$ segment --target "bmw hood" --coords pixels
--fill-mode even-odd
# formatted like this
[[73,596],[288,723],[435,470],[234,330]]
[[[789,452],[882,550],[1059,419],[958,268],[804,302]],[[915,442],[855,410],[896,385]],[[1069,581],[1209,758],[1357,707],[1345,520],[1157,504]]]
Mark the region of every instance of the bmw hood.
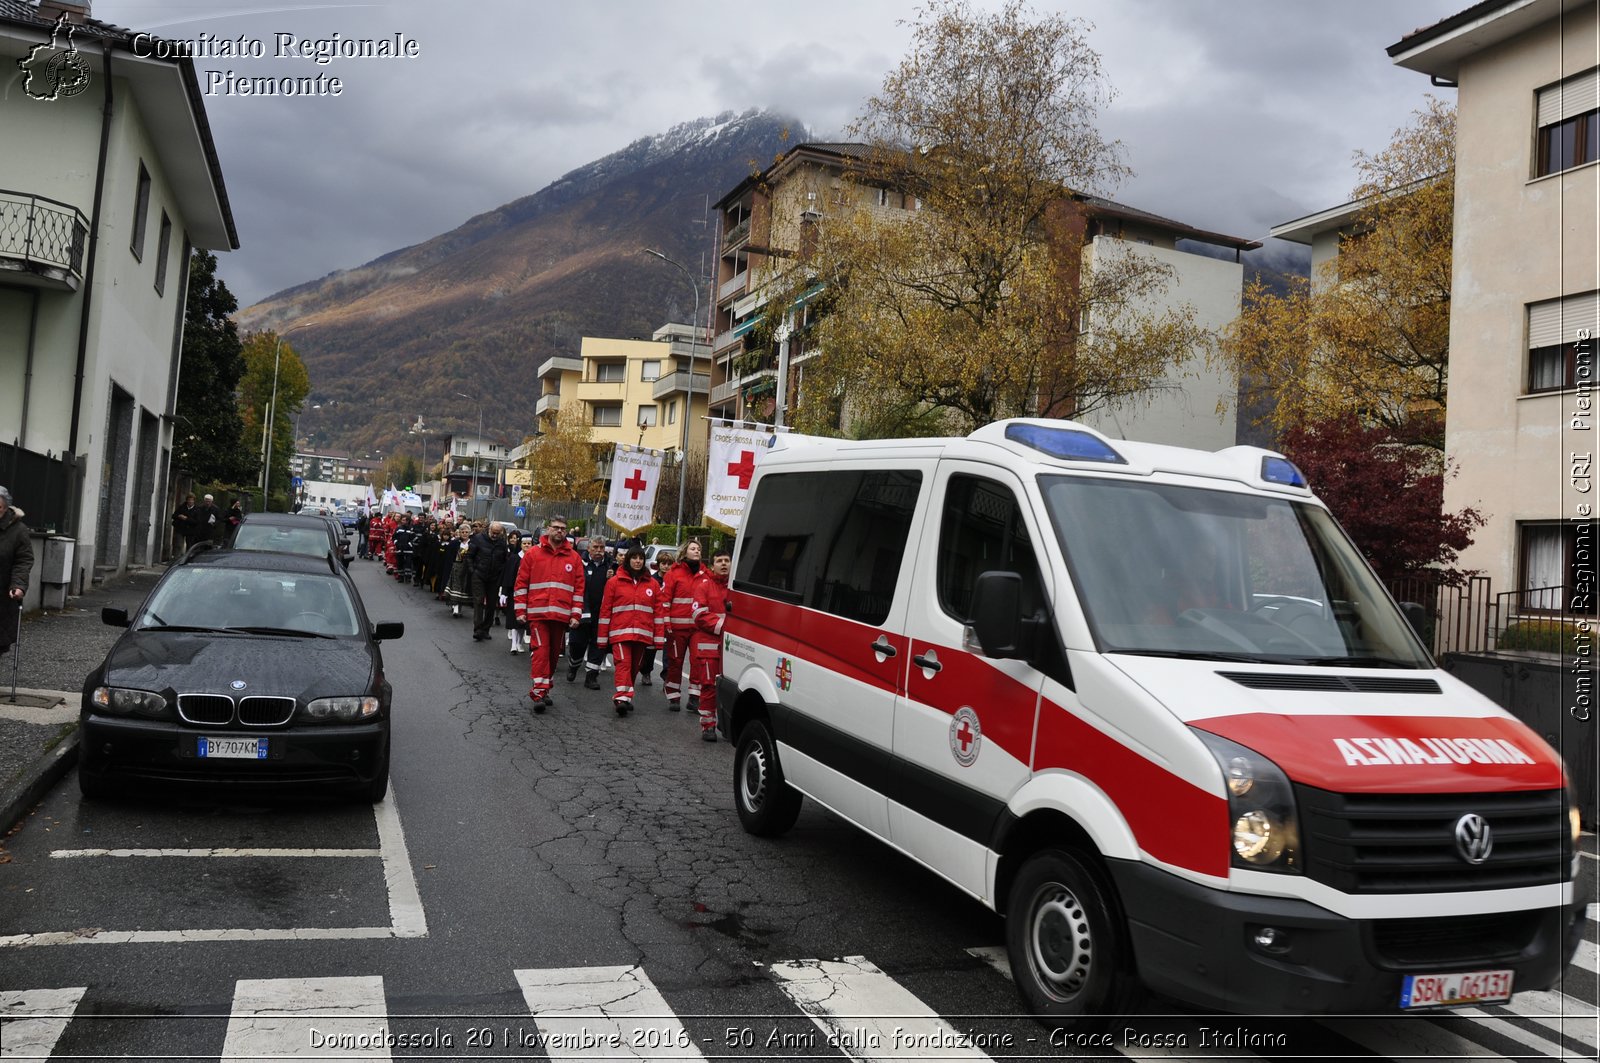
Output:
[[321,697],[363,695],[373,687],[374,662],[365,644],[358,640],[280,637],[199,633],[193,634],[132,632],[118,643],[107,659],[102,680],[106,685],[158,692],[222,694],[232,696],[291,696],[304,702]]

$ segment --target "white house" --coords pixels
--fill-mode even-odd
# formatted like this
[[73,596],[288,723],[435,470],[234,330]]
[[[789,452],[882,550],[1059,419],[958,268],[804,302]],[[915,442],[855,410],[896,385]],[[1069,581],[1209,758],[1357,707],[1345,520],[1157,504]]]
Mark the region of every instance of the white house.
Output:
[[0,1],[0,475],[34,527],[73,541],[70,562],[60,539],[51,544],[51,564],[36,566],[33,603],[43,576],[55,593],[78,593],[93,576],[158,560],[169,504],[167,478],[173,435],[190,248],[235,250],[238,240],[192,61],[140,56],[135,33],[90,18],[88,0]]

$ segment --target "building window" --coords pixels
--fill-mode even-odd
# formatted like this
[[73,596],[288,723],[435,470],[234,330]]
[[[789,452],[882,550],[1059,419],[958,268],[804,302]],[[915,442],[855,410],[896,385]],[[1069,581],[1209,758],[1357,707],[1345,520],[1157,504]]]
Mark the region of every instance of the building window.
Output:
[[665,424],[670,426],[676,423],[677,417],[677,400],[672,400],[667,404]]
[[595,405],[593,409],[593,427],[620,427],[622,423],[622,407],[618,405],[609,405],[605,406]]
[[1536,177],[1559,172],[1600,159],[1600,68],[1576,76],[1537,92],[1537,118],[1538,128],[1534,172]]
[[164,295],[164,291],[168,266],[168,251],[172,229],[172,225],[167,213],[163,211],[161,217],[161,222],[157,252],[155,282],[154,286],[158,295]]
[[1519,525],[1519,563],[1518,588],[1520,592],[1517,608],[1521,610],[1591,616],[1597,614],[1596,577],[1596,521],[1530,524]]
[[652,405],[641,405],[638,409],[637,426],[642,428],[653,427],[657,425],[658,410],[656,406]]
[[1529,354],[1526,387],[1528,394],[1594,385],[1594,337],[1600,330],[1600,292],[1592,292],[1529,305],[1527,309],[1527,326]]
[[1594,383],[1594,354],[1592,342],[1545,346],[1530,350],[1528,392],[1533,393],[1574,388],[1581,379]]
[[142,161],[139,166],[139,172],[130,249],[136,259],[142,261],[146,225],[151,189],[151,179]]
[[885,207],[889,206],[889,201],[890,193],[888,189],[879,187],[876,191],[876,205],[880,207]]
[[594,381],[599,382],[618,383],[625,382],[626,362],[616,362],[614,363],[596,363]]
[[653,382],[659,379],[661,375],[661,360],[657,359],[645,360],[641,363],[641,381],[646,382]]

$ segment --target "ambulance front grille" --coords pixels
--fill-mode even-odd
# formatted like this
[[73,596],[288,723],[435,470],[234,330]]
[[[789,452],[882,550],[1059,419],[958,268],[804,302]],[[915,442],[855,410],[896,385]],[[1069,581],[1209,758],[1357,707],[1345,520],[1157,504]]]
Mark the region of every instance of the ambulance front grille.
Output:
[[[1565,793],[1561,789],[1480,794],[1342,794],[1296,784],[1305,874],[1343,893],[1364,894],[1481,891],[1566,882],[1570,872],[1569,823]],[[1456,823],[1467,813],[1476,813],[1489,823],[1493,845],[1487,861],[1474,865],[1461,854],[1456,841]]]

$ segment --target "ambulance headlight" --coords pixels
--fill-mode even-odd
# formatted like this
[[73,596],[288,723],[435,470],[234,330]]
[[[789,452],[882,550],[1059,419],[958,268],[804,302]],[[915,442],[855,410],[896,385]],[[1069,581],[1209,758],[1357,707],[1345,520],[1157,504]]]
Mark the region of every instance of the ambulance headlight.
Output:
[[1275,763],[1251,749],[1195,727],[1192,732],[1206,745],[1220,768],[1228,805],[1231,867],[1299,874],[1301,863],[1297,809],[1292,788],[1286,775]]

